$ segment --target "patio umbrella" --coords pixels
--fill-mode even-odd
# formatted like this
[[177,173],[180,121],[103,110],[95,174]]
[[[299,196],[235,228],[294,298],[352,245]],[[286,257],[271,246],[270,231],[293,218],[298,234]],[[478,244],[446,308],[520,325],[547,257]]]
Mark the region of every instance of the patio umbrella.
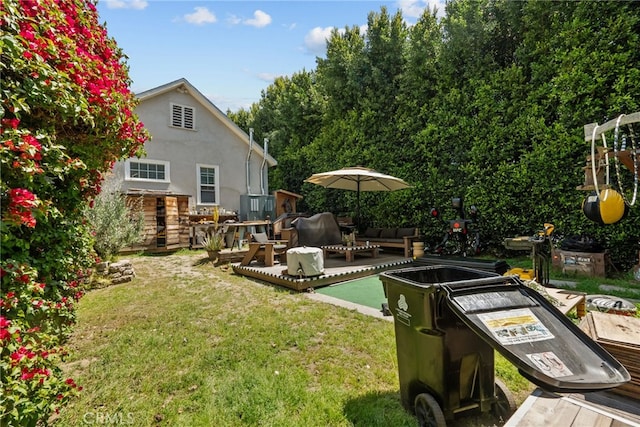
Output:
[[359,200],[361,191],[394,191],[412,187],[402,179],[381,173],[369,168],[359,167],[349,167],[332,171],[314,174],[304,181],[307,182],[320,185],[326,188],[332,188],[349,190],[357,192],[356,215],[356,224],[359,225]]

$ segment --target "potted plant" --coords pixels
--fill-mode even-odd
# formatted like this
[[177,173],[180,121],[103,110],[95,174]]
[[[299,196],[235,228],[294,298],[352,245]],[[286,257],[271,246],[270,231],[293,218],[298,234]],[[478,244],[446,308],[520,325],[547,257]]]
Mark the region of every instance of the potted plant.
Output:
[[206,249],[210,259],[215,260],[218,258],[220,250],[224,249],[224,240],[221,234],[216,232],[212,234],[205,236],[203,240],[203,247]]
[[223,233],[222,233],[218,223],[219,216],[217,207],[215,207],[213,211],[214,226],[210,230],[204,238],[202,243],[209,256],[211,260],[215,261],[218,259],[220,251],[224,248],[225,245]]

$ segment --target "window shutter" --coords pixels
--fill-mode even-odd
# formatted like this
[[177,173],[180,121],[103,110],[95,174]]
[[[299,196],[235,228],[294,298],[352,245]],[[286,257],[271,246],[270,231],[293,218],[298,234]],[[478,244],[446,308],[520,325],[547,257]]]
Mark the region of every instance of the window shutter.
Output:
[[194,109],[190,107],[183,107],[184,117],[183,127],[187,129],[194,129]]
[[195,128],[194,124],[195,116],[195,108],[176,104],[171,104],[171,126],[176,127],[193,130]]
[[172,125],[176,127],[182,127],[182,122],[183,110],[182,106],[173,104],[172,107]]

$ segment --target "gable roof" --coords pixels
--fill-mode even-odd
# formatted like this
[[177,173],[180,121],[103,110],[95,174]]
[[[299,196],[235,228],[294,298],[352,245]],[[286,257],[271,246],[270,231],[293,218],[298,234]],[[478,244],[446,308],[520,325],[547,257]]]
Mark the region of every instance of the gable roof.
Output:
[[[223,123],[244,142],[249,146],[250,144],[249,135],[239,127],[205,96],[183,77],[174,81],[140,93],[136,95],[140,102],[166,93],[175,90],[184,90],[197,100],[208,111],[215,117]],[[265,158],[265,154],[263,149],[259,144],[254,141],[253,147],[253,151],[263,158]],[[267,153],[266,158],[267,162],[270,167],[277,165],[277,161]]]

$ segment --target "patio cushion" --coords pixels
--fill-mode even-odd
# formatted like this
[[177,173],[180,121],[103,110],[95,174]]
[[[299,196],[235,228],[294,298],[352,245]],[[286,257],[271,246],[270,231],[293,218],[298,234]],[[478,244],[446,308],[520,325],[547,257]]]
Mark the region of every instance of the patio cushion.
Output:
[[363,237],[379,237],[382,229],[378,228],[372,228],[370,227],[366,229],[363,235]]
[[396,237],[396,229],[394,228],[386,228],[381,230],[379,237],[384,239],[385,238],[390,238],[392,239]]
[[268,242],[268,238],[267,234],[263,232],[258,232],[260,233],[253,233],[252,235],[255,241],[259,243],[266,243]]
[[269,243],[272,244],[275,251],[280,251],[288,247],[286,243],[284,243],[276,241],[270,241],[268,238],[267,234],[263,232],[258,232],[260,233],[252,233],[253,239],[258,243],[265,244]]

